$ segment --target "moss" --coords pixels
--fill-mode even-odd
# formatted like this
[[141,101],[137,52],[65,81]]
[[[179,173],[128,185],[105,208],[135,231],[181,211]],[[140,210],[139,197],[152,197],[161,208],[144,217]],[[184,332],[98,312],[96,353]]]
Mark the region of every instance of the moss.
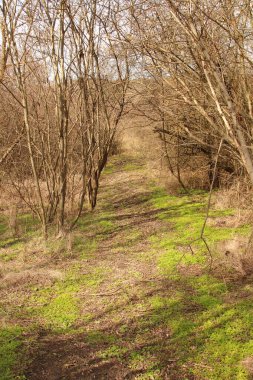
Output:
[[178,315],[182,312],[183,308],[183,306],[180,294],[179,293],[175,296],[169,297],[162,297],[156,296],[151,298],[150,303],[151,306],[153,311],[152,312],[149,318],[149,322],[153,325],[162,325],[160,324],[168,323],[168,321],[171,321],[171,317],[174,315]]
[[70,327],[75,323],[79,316],[78,298],[71,294],[61,294],[56,297],[47,305],[43,308],[42,315],[46,322],[46,326],[54,330],[65,330]]
[[80,236],[75,236],[74,241],[73,247],[75,252],[76,252],[81,259],[84,259],[91,258],[96,251],[98,247],[98,239],[85,237],[78,235]]
[[109,164],[108,164],[103,171],[103,174],[108,175],[112,174],[114,173],[114,169],[113,165]]
[[20,242],[20,240],[15,238],[5,238],[0,241],[0,248],[5,248],[12,247],[12,248]]
[[23,330],[20,326],[6,326],[0,328],[0,378],[3,380],[14,380],[14,375],[13,371],[16,364],[19,356],[18,351],[20,351],[20,346],[21,348],[22,341],[21,337]]
[[[253,346],[253,312],[251,299],[245,300],[240,299],[241,289],[238,284],[236,290],[239,296],[234,296],[235,286],[229,285],[209,274],[195,276],[187,272],[191,266],[199,266],[203,268],[206,264],[206,246],[198,238],[204,221],[207,193],[194,191],[189,195],[170,196],[166,191],[151,184],[149,195],[135,197],[157,215],[161,227],[158,233],[148,238],[151,247],[149,252],[133,253],[137,261],[142,256],[157,263],[160,274],[158,280],[154,278],[143,285],[138,281],[129,281],[135,278],[142,279],[144,271],[138,271],[139,265],[134,270],[126,269],[125,276],[106,285],[106,292],[113,292],[121,287],[125,290],[111,297],[99,298],[100,317],[99,322],[116,329],[115,335],[102,330],[87,331],[96,324],[97,315],[96,308],[89,298],[88,311],[80,302],[79,295],[93,293],[111,277],[111,269],[102,266],[103,261],[98,264],[97,257],[87,265],[81,259],[92,259],[93,252],[98,251],[102,241],[117,227],[115,213],[109,203],[111,196],[119,196],[109,191],[103,194],[102,201],[96,211],[84,215],[78,223],[73,242],[73,250],[76,254],[75,265],[68,270],[64,279],[55,283],[47,288],[41,289],[36,285],[27,304],[26,316],[42,327],[58,333],[78,333],[99,358],[106,361],[113,359],[121,361],[133,372],[136,379],[163,379],[166,375],[165,368],[173,378],[189,379],[193,378],[200,379],[204,377],[211,380],[247,380],[247,375],[240,362],[252,354]],[[220,227],[207,225],[205,235],[209,245],[215,251],[218,242],[232,237],[237,234],[245,235],[249,234],[249,226],[242,226],[238,228]],[[134,245],[145,238],[137,228],[128,227],[120,241],[116,241],[116,247],[124,253],[129,248],[134,252]],[[125,157],[112,160],[106,170],[113,172],[120,170],[136,170],[139,161],[131,161],[128,165]],[[211,210],[210,217],[215,218],[233,215],[233,210]],[[10,350],[15,354],[7,366],[11,369],[16,360],[16,349],[20,350],[19,333],[14,334],[18,345]],[[50,252],[58,250],[65,252],[65,245],[61,241],[48,246]],[[242,291],[251,292],[251,287],[244,284]],[[176,270],[181,266],[186,271],[187,276]],[[188,247],[191,242],[194,253]],[[94,313],[88,313],[91,306]],[[8,337],[4,346],[8,347]],[[134,282],[138,285],[132,288]]]
[[[196,363],[204,363],[207,367],[206,375],[211,379],[249,379],[244,369],[240,364],[242,360],[252,355],[253,343],[252,323],[253,321],[253,311],[250,302],[239,302],[238,304],[232,305],[214,306],[208,311],[199,316],[198,321],[198,333],[204,342],[204,346],[199,349],[195,359]],[[200,375],[199,369],[195,368],[194,375]]]
[[[252,355],[253,339],[252,325],[253,311],[249,301],[243,301],[238,298],[230,302],[225,302],[225,296],[233,297],[233,289],[229,289],[223,282],[210,275],[191,276],[189,271],[187,278],[176,271],[179,264],[187,267],[193,265],[206,266],[206,245],[199,238],[205,217],[205,206],[207,194],[203,193],[177,197],[167,195],[163,189],[153,189],[153,197],[152,204],[159,211],[158,218],[173,228],[166,233],[160,233],[149,238],[153,250],[158,252],[158,266],[161,272],[172,281],[174,289],[181,288],[177,296],[169,297],[153,297],[150,301],[152,311],[149,316],[144,318],[140,325],[150,331],[157,325],[162,326],[167,325],[172,333],[168,348],[173,351],[181,368],[187,368],[186,372],[182,370],[182,379],[191,376],[202,379],[204,367],[206,378],[215,380],[238,379],[245,380],[249,377],[240,363],[244,359]],[[250,235],[250,226],[244,225],[237,228],[225,227],[219,227],[207,225],[205,229],[205,238],[215,255],[216,242],[230,239],[237,235]],[[228,209],[226,210],[213,210],[209,213],[212,218],[230,216],[234,214],[234,210]],[[191,243],[194,254],[189,248]]]
[[127,171],[131,172],[132,171],[136,171],[143,170],[143,164],[141,164],[137,162],[128,162],[130,163],[127,163],[122,167],[122,171],[126,172]]
[[103,233],[108,233],[113,230],[115,226],[114,219],[114,213],[110,211],[102,211],[100,212],[96,211],[92,213],[88,213],[80,218],[78,222],[78,229],[84,232],[90,233],[92,232],[97,235],[98,234]]
[[129,172],[143,169],[143,161],[137,157],[132,157],[122,154],[120,156],[116,156],[110,157],[105,169],[103,170],[103,174],[109,175],[119,171],[125,172],[129,171]]
[[15,260],[16,256],[17,258],[17,253],[13,252],[9,252],[7,253],[1,253],[0,256],[0,261],[8,262],[14,260]]
[[80,265],[75,265],[67,273],[64,280],[58,281],[52,286],[48,288],[43,288],[39,290],[30,297],[29,304],[26,311],[35,319],[40,318],[42,323],[45,327],[57,332],[66,331],[70,331],[77,321],[77,320],[82,318],[83,320],[87,317],[89,319],[87,315],[82,317],[80,313],[80,304],[78,293],[84,288],[90,288],[94,289],[98,287],[103,280],[106,269],[100,268],[95,268],[90,274],[82,274],[80,270]]
[[50,239],[45,242],[46,249],[46,253],[50,255],[53,255],[57,253],[62,253],[62,254],[66,253],[66,240],[62,238],[63,239]]
[[134,378],[143,379],[162,379],[160,371],[157,367],[159,366],[159,361],[155,356],[148,352],[144,352],[146,351],[144,350],[139,351],[135,351],[131,352],[129,359],[129,368],[138,372],[142,372],[143,373],[138,375]]
[[149,370],[144,374],[140,374],[135,377],[136,380],[162,380],[163,378],[159,369],[155,370]]
[[99,232],[108,233],[112,231],[114,227],[114,223],[110,220],[100,220],[98,223],[99,228]]
[[3,216],[1,214],[0,219],[0,236],[6,233],[7,229],[7,219]]
[[210,210],[209,215],[210,218],[230,216],[234,216],[235,214],[235,210],[233,209],[216,209],[214,210]]
[[104,333],[104,332],[98,330],[94,330],[92,331],[91,331],[86,334],[84,339],[88,344],[95,345],[95,346],[99,344],[110,344],[114,343],[119,339],[113,335]]
[[16,259],[19,253],[23,250],[25,245],[24,241],[21,240],[17,238],[8,238],[0,241],[0,249],[2,249],[0,255],[0,261],[6,262],[11,261]]
[[30,300],[30,306],[28,306],[27,310],[35,319],[42,318],[41,323],[47,328],[49,328],[56,332],[69,329],[78,319],[79,315],[78,299],[76,295],[80,287],[74,283],[59,282],[51,288],[42,289],[32,296]]
[[107,348],[107,349],[100,351],[99,356],[100,358],[105,359],[115,358],[119,359],[123,357],[126,354],[127,350],[126,348],[121,346],[117,345],[114,344]]
[[86,288],[89,287],[93,288],[93,289],[98,287],[103,281],[105,277],[105,272],[108,276],[110,274],[111,270],[110,268],[94,268],[93,272],[89,273],[90,274],[81,275],[80,279],[80,283]]
[[38,231],[40,227],[40,222],[37,217],[29,213],[25,213],[27,214],[22,214],[17,216],[17,223],[20,225],[21,229],[27,237],[29,236],[33,236],[36,231]]
[[[139,328],[145,343],[145,353],[150,355],[156,353],[157,357],[161,355],[161,345],[154,345],[150,333],[156,335],[157,327],[167,326],[170,331],[170,337],[167,343],[167,349],[177,358],[176,362],[179,367],[178,377],[185,378],[191,374],[198,378],[202,378],[204,367],[206,378],[215,380],[240,379],[248,379],[247,375],[240,363],[244,359],[252,355],[253,341],[253,332],[252,328],[253,318],[253,312],[251,301],[240,301],[233,304],[224,302],[223,297],[225,289],[223,284],[208,276],[201,276],[194,289],[189,293],[189,284],[185,283],[180,292],[176,291],[172,297],[155,296],[150,299],[151,312],[139,321]],[[143,354],[140,350],[130,357],[130,367],[135,368],[141,367],[143,360]],[[177,281],[174,286],[182,286],[181,282]],[[187,367],[187,374],[182,370]],[[166,343],[163,337],[163,348]],[[145,375],[149,372],[145,369]]]
[[122,240],[121,238],[120,245],[122,247],[130,247],[137,243],[137,242],[141,240],[142,236],[142,232],[137,229],[130,229],[132,230],[127,230],[125,233],[125,235]]
[[[169,222],[174,231],[166,234],[161,234],[150,238],[153,248],[158,247],[163,250],[158,260],[159,269],[164,273],[171,274],[174,278],[177,276],[175,272],[178,264],[191,265],[196,264],[205,265],[205,256],[208,252],[205,243],[200,238],[204,221],[206,216],[206,205],[207,193],[202,193],[178,197],[167,195],[164,189],[157,188],[153,190],[153,206],[160,210],[157,217],[165,222]],[[204,232],[204,237],[210,249],[215,251],[217,242],[227,240],[232,238],[236,235],[248,235],[250,232],[250,226],[244,225],[237,228],[227,227],[219,227],[207,225]],[[233,215],[234,211],[230,209],[225,210],[216,210],[210,212],[213,217]]]

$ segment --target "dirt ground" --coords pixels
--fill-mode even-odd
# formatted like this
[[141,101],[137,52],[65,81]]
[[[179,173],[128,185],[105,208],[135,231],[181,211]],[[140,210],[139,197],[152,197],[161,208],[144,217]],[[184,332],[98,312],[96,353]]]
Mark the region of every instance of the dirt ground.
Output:
[[[75,230],[65,242],[53,239],[46,243],[36,233],[26,238],[5,243],[0,250],[1,260],[1,274],[0,285],[2,338],[7,348],[3,351],[6,359],[1,380],[104,380],[212,380],[247,379],[247,370],[241,366],[242,359],[249,360],[251,349],[250,337],[246,330],[250,323],[252,291],[249,278],[244,282],[230,284],[225,277],[216,278],[210,275],[200,246],[194,247],[201,253],[194,255],[189,251],[189,240],[194,239],[203,222],[205,194],[188,197],[168,195],[164,187],[166,175],[162,160],[153,160],[157,156],[158,144],[151,133],[146,140],[134,130],[123,137],[124,153],[111,159],[102,178],[97,209],[92,213],[87,211],[80,220]],[[227,210],[214,212],[208,231],[210,240],[220,244],[234,233],[244,233],[244,225],[237,230],[231,225],[231,214]],[[12,336],[10,326],[20,326],[20,332]],[[233,347],[232,360],[227,355],[227,344]],[[16,348],[11,346],[14,340],[20,343]],[[14,372],[8,372],[8,366],[14,368]]]

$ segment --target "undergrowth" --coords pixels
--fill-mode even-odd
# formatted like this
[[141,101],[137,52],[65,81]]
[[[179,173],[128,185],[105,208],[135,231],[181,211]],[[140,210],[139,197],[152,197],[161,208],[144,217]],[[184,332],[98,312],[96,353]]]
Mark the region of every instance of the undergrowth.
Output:
[[[137,193],[132,197],[111,186],[106,187],[98,207],[94,212],[86,212],[80,219],[73,234],[70,254],[66,254],[67,246],[64,240],[48,241],[45,247],[46,258],[62,261],[63,277],[46,286],[38,284],[30,286],[24,309],[12,316],[4,312],[5,319],[20,318],[31,323],[27,329],[31,332],[43,330],[57,338],[57,334],[70,337],[73,341],[76,335],[87,345],[99,363],[120,363],[132,373],[135,380],[161,380],[168,378],[206,380],[245,380],[249,378],[242,362],[253,354],[253,313],[252,304],[253,288],[251,284],[230,282],[223,278],[218,278],[208,267],[210,257],[205,245],[199,238],[206,215],[206,206],[208,194],[202,191],[194,191],[189,194],[170,195],[163,189],[147,183],[148,191]],[[0,329],[0,379],[14,380],[13,370],[18,364],[22,352],[23,330],[19,325],[7,324]],[[239,235],[248,236],[250,229],[248,225],[230,227],[207,223],[204,235],[212,253],[216,258],[219,243]],[[3,217],[0,221],[0,260],[4,263],[17,260],[25,247],[26,242],[6,236],[6,221]],[[140,159],[128,161],[125,156],[112,158],[105,171],[105,177],[116,175],[120,171],[139,172],[143,169]],[[234,216],[234,209],[216,210],[211,209],[209,215],[212,221]],[[26,214],[26,239],[34,237],[33,218]],[[141,224],[151,215],[156,228],[150,235]],[[126,259],[117,267],[113,255]],[[117,220],[117,211],[120,206],[122,214]],[[132,212],[136,218],[128,224]],[[138,185],[143,185],[143,176]],[[122,222],[125,213],[126,225]],[[136,260],[133,266],[131,260]],[[105,248],[109,241],[109,248]]]
[[13,374],[12,370],[17,361],[20,357],[18,349],[19,350],[22,344],[22,337],[21,337],[23,330],[20,326],[12,325],[4,326],[0,327],[0,376],[1,380],[13,380]]

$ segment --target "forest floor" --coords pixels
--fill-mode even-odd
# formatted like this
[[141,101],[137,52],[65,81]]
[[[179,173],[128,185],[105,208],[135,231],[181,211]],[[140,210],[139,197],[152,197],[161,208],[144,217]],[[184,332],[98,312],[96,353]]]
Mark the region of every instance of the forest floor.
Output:
[[190,195],[176,194],[172,195],[151,176],[143,158],[121,155],[112,158],[103,175],[97,210],[93,212],[87,212],[80,220],[73,234],[64,242],[60,240],[50,240],[46,243],[38,237],[35,223],[28,214],[19,218],[26,226],[26,239],[6,239],[6,221],[2,217],[0,227],[0,268],[1,272],[0,293],[1,300],[0,319],[0,380],[87,380],[91,379],[186,380],[241,380],[250,378],[249,372],[253,367],[253,277],[239,278],[232,269],[220,270],[229,264],[230,257],[218,252],[225,248],[225,242],[240,236],[245,239],[249,232],[249,225],[234,224],[234,210],[212,209],[205,232],[205,236],[213,256],[212,269],[209,255],[203,242],[198,240],[205,216],[208,193],[194,191]]

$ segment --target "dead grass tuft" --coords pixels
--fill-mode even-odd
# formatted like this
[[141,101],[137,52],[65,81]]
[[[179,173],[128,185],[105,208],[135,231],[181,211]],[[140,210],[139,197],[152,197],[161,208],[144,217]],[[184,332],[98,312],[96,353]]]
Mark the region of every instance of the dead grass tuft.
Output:
[[10,272],[3,277],[0,281],[0,288],[7,288],[14,287],[22,285],[34,285],[39,284],[43,286],[49,286],[53,283],[58,280],[63,280],[64,276],[63,272],[55,269],[40,269],[36,270],[34,269],[19,271],[21,272]]
[[251,357],[248,357],[242,361],[242,364],[247,371],[250,375],[253,375],[253,356],[249,356]]

